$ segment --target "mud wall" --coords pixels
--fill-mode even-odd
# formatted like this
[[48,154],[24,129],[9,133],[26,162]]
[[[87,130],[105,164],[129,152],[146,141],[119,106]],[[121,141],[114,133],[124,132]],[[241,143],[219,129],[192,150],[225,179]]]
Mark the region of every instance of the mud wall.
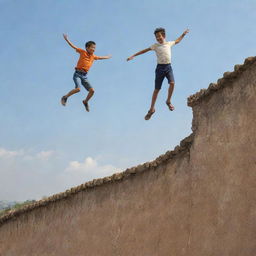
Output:
[[256,58],[248,58],[243,65],[236,65],[234,72],[228,72],[215,84],[211,84],[209,88],[189,97],[188,104],[193,110],[192,134],[186,138],[173,150],[167,152],[155,160],[103,179],[97,179],[35,203],[20,210],[12,212],[0,218],[0,256],[39,256],[102,255],[107,256],[128,255],[195,256],[216,255],[249,256],[256,255],[256,131]]

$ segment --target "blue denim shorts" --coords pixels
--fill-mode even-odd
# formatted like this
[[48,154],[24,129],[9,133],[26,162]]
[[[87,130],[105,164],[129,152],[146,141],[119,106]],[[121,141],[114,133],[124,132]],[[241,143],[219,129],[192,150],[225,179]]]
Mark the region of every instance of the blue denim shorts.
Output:
[[[87,78],[87,72],[84,72],[76,70],[73,76],[73,79],[75,84],[75,88],[80,88],[80,83],[84,86],[84,88],[88,91],[92,88]],[[79,80],[80,78],[80,81]]]
[[171,65],[172,64],[158,64],[155,71],[155,89],[161,89],[164,78],[166,77],[168,81],[168,83],[174,82],[174,78],[173,71]]

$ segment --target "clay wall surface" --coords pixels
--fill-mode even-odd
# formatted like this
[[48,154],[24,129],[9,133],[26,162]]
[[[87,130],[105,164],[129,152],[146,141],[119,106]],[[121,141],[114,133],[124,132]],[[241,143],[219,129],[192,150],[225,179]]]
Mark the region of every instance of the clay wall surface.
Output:
[[256,58],[250,57],[240,66],[235,66],[235,72],[228,72],[215,84],[211,84],[209,88],[189,97],[188,104],[193,110],[192,134],[186,138],[173,150],[169,151],[152,161],[102,179],[97,179],[35,203],[20,210],[14,211],[0,218],[0,256],[78,256],[82,255],[109,256],[129,255],[150,256],[207,256],[256,256],[256,106]]
[[190,255],[224,255],[251,256],[256,255],[256,137],[256,64],[244,71],[240,77],[226,79],[227,84],[223,89],[216,91],[212,97],[207,97],[199,104],[193,107],[195,137],[190,152],[190,162],[192,178],[192,188],[191,233]]

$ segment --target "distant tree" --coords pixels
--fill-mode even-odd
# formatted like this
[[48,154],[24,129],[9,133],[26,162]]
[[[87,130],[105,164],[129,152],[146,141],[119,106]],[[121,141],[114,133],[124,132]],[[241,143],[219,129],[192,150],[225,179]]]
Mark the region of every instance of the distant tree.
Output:
[[2,210],[0,210],[0,216],[2,216],[6,214],[10,211],[12,210],[16,210],[25,206],[33,203],[37,201],[35,200],[25,200],[27,201],[17,203],[15,204],[11,207],[6,208]]

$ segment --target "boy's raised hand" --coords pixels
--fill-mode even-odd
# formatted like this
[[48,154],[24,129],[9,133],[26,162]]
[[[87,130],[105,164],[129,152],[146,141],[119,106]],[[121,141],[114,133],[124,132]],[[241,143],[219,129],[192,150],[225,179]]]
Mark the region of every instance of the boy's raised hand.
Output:
[[185,36],[189,31],[189,29],[186,29],[183,33]]
[[127,61],[129,61],[133,59],[135,57],[133,56],[129,56],[131,57],[127,58]]
[[64,34],[63,32],[63,36],[65,40],[68,40],[68,38],[67,34]]
[[78,48],[69,41],[67,34],[63,34],[63,36],[66,41],[73,49],[77,50]]

